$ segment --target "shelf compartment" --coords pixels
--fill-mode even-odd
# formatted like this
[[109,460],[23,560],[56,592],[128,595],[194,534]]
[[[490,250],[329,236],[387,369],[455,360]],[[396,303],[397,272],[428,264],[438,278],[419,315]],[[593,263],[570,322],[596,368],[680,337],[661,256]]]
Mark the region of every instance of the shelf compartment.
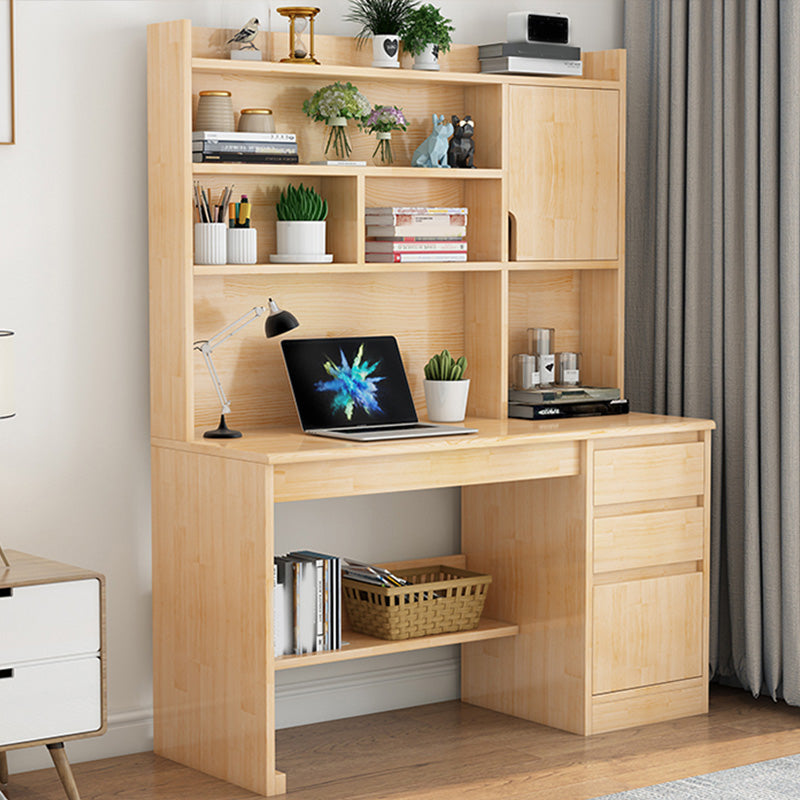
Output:
[[194,277],[265,275],[293,275],[371,273],[394,274],[416,272],[428,273],[447,272],[499,272],[506,266],[501,262],[436,262],[391,264],[375,263],[288,264],[220,265],[194,265],[193,270]]
[[483,618],[477,628],[472,630],[447,633],[396,641],[384,640],[351,631],[343,631],[343,639],[350,643],[339,650],[326,651],[293,656],[283,656],[275,660],[275,670],[281,670],[397,653],[443,646],[515,636],[519,633],[519,625]]
[[504,176],[500,168],[487,169],[483,168],[456,170],[441,168],[420,168],[407,166],[330,166],[306,164],[194,163],[191,170],[195,176],[214,175],[224,176],[229,175],[301,177],[351,177],[361,175],[367,177],[460,180],[498,180]]

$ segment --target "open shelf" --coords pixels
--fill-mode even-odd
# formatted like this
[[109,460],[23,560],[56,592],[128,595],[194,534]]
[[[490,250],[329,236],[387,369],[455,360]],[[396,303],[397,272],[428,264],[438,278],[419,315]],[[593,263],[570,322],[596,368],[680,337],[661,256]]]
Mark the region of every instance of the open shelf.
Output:
[[280,670],[404,652],[477,641],[515,636],[519,633],[519,625],[483,618],[477,628],[472,630],[439,634],[395,641],[379,639],[351,631],[343,631],[343,639],[349,643],[340,649],[302,655],[284,656],[275,659],[275,669]]
[[420,272],[430,273],[443,272],[474,272],[501,271],[506,265],[500,262],[462,262],[387,263],[340,263],[318,264],[281,264],[225,265],[194,265],[193,272],[196,277],[206,276],[227,277],[225,276],[320,274],[370,273],[397,273]]
[[303,177],[349,177],[361,175],[368,177],[393,178],[415,178],[461,180],[469,180],[502,179],[503,171],[499,169],[469,169],[425,168],[405,166],[394,167],[374,166],[330,166],[305,164],[195,163],[192,170],[194,175],[233,175]]

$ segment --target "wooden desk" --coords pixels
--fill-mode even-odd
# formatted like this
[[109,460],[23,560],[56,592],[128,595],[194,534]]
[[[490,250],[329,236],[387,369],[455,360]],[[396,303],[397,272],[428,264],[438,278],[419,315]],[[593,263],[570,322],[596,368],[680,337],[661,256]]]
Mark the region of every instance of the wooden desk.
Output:
[[[243,439],[229,442],[153,440],[155,700],[155,752],[264,794],[285,792],[285,776],[275,770],[274,679],[275,670],[462,642],[462,700],[584,735],[707,711],[708,551],[710,421],[632,414],[624,416],[536,422],[467,419],[480,433],[466,437],[360,444],[307,436],[294,429],[247,430]],[[462,485],[462,550],[451,561],[494,576],[482,624],[476,631],[397,643],[359,637],[341,651],[275,659],[272,652],[272,571],[275,502]]]

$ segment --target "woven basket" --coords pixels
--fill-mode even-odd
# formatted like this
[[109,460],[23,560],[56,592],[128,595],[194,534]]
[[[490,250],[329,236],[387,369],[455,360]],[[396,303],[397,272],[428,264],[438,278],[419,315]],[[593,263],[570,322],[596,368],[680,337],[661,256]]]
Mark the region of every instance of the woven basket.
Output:
[[492,576],[440,565],[433,566],[397,570],[393,573],[410,581],[415,587],[379,587],[346,578],[342,580],[344,601],[351,627],[355,631],[383,639],[398,640],[441,633],[474,629],[478,625]]

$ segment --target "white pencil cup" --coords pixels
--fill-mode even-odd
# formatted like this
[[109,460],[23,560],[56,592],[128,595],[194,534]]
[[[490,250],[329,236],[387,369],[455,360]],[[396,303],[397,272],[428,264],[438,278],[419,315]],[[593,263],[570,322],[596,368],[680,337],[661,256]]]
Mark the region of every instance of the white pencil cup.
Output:
[[227,227],[225,223],[195,223],[194,232],[195,263],[203,265],[223,265],[227,263],[226,235]]
[[232,264],[255,264],[257,260],[257,232],[255,228],[227,228],[227,263]]

